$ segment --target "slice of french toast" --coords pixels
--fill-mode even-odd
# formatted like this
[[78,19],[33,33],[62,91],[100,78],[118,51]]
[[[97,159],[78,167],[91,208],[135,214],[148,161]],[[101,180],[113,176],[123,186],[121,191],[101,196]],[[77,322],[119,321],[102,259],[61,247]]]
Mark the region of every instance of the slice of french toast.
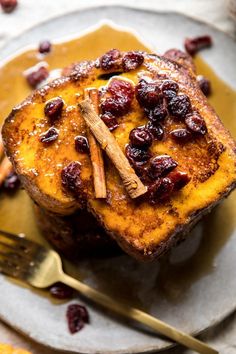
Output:
[[[14,108],[4,124],[2,132],[7,154],[11,160],[26,190],[39,205],[55,213],[69,214],[80,208],[86,208],[92,212],[100,223],[125,251],[140,260],[150,260],[162,254],[186,234],[189,230],[204,214],[208,212],[236,186],[236,144],[214,111],[209,105],[198,85],[191,60],[177,54],[167,57],[137,52],[122,53],[117,50],[112,50],[95,61],[84,62],[73,65],[63,71],[65,76],[37,90],[21,104]],[[131,199],[127,193],[118,172],[109,159],[105,158],[105,168],[107,191],[107,199],[95,199],[91,163],[86,138],[86,126],[77,105],[84,99],[84,88],[96,87],[99,91],[101,118],[109,128],[134,169],[147,188],[147,193],[140,198]]]
[[39,228],[42,231],[43,235],[59,253],[64,255],[70,260],[79,260],[90,256],[95,257],[102,257],[120,253],[121,251],[117,244],[105,231],[99,224],[93,215],[85,209],[81,209],[70,215],[66,215],[64,216],[56,214],[34,205],[34,212],[36,221]]

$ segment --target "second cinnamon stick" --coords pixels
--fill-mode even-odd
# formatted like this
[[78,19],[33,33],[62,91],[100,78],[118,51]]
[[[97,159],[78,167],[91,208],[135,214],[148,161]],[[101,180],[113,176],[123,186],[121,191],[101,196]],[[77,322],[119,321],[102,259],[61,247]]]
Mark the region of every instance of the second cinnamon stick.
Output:
[[[106,198],[106,188],[105,175],[103,158],[101,149],[98,143],[91,132],[89,127],[88,126],[87,132],[87,136],[89,144],[91,161],[92,162],[93,176],[95,195],[96,198]],[[98,114],[98,94],[97,89],[91,88],[84,90],[84,97],[90,99],[92,103],[94,109]]]

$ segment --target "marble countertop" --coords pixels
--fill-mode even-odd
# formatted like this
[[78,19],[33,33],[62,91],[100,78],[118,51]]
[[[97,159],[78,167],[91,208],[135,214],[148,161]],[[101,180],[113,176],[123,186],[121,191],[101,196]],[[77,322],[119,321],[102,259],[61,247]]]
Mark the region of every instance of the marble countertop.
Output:
[[[11,14],[6,14],[0,13],[0,47],[5,45],[9,39],[37,24],[41,22],[62,14],[87,7],[103,5],[127,5],[127,1],[101,0],[69,0],[59,0],[55,1],[39,0],[35,1],[29,0],[19,0],[19,7]],[[165,0],[165,2],[156,0],[129,0],[128,6],[133,6],[138,8],[153,9],[161,11],[175,11],[180,12],[209,23],[214,26],[226,32],[232,36],[236,36],[235,24],[228,15],[228,1],[222,0]],[[213,329],[201,338],[224,354],[236,354],[236,314],[234,313],[216,328]],[[17,347],[22,347],[31,351],[35,354],[55,354],[59,352],[47,349],[30,341],[22,336],[16,333],[4,324],[0,322],[0,342],[9,343]],[[182,349],[173,349],[169,354],[179,354],[184,353],[189,354],[192,352]]]

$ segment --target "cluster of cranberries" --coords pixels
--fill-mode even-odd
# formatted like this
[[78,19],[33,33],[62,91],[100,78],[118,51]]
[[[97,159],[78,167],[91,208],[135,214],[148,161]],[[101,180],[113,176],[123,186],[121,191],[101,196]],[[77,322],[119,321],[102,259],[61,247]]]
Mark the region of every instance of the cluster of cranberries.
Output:
[[[79,304],[70,304],[67,308],[66,315],[68,326],[68,328],[71,334],[75,334],[83,328],[85,324],[89,323],[89,315],[87,310],[86,307]],[[58,282],[51,286],[49,290],[52,297],[53,297],[60,300],[67,300],[72,298],[74,291],[72,288],[62,283]]]
[[135,89],[136,98],[148,119],[148,123],[144,126],[133,129],[130,133],[130,142],[126,147],[126,155],[136,172],[145,183],[149,185],[147,194],[151,203],[155,203],[158,200],[167,199],[173,191],[181,188],[189,182],[189,178],[187,174],[176,170],[177,164],[170,156],[164,155],[153,157],[149,150],[154,139],[162,139],[164,134],[163,123],[165,119],[168,115],[181,122],[185,122],[186,128],[176,129],[170,132],[171,136],[179,142],[183,143],[191,139],[193,135],[202,135],[206,134],[207,130],[205,122],[201,116],[193,110],[188,96],[184,94],[178,94],[179,90],[178,84],[171,80],[166,80],[160,83],[156,81],[141,79]]
[[122,56],[122,53],[117,49],[112,49],[103,55],[100,59],[100,66],[104,71],[117,70],[121,70],[124,72],[126,72],[137,69],[140,65],[141,66],[144,60],[144,56],[142,52],[138,51],[131,51]]
[[[58,121],[61,116],[63,107],[64,105],[64,101],[59,97],[57,97],[50,100],[45,104],[44,111],[45,116],[48,118],[50,124],[53,125],[57,121]],[[43,133],[39,136],[39,140],[43,143],[47,145],[51,144],[53,142],[58,139],[59,133],[59,131],[53,126],[51,126],[47,131]]]

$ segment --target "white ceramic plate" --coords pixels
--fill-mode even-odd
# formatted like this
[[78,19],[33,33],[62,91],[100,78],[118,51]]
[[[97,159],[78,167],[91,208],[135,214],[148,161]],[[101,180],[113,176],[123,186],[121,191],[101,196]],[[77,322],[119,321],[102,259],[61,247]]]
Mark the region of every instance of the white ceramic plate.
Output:
[[[140,264],[125,255],[108,259],[83,261],[78,266],[84,279],[87,283],[108,291],[118,297],[121,293],[163,320],[189,333],[199,333],[219,322],[236,308],[236,269],[235,265],[236,239],[234,215],[236,210],[233,195],[204,220],[193,232],[186,242],[174,250],[162,263]],[[82,331],[72,336],[68,333],[65,315],[67,304],[55,305],[47,298],[27,288],[20,287],[1,275],[0,280],[0,317],[13,327],[22,332],[36,341],[53,348],[80,353],[102,354],[154,352],[169,347],[170,343],[147,331],[127,323],[87,303],[92,323],[86,326]],[[104,19],[108,19],[119,25],[134,29],[150,47],[161,52],[172,47],[181,48],[184,37],[208,33],[214,38],[214,49],[203,52],[203,56],[219,76],[236,89],[236,74],[235,70],[236,54],[236,46],[232,39],[211,27],[181,15],[172,13],[157,13],[120,7],[100,7],[98,8],[76,12],[52,20],[34,28],[8,43],[1,51],[2,60],[28,44],[34,44],[44,38],[56,39],[70,35],[75,35]],[[18,231],[18,225],[14,225],[14,198],[11,202],[13,206],[11,215],[5,215],[12,220],[1,227],[6,227],[12,224],[12,231],[28,232],[34,222],[31,218],[28,196],[24,196],[28,223],[23,223]],[[80,303],[86,302],[79,299]],[[0,212],[4,212],[3,206]]]

